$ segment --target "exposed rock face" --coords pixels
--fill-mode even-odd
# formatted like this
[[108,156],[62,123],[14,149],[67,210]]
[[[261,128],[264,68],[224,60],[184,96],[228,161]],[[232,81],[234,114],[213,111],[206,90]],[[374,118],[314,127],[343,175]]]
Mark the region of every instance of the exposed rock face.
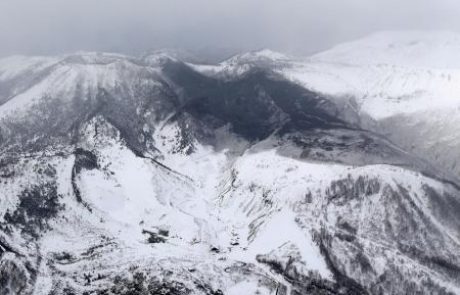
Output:
[[315,92],[289,80],[278,69],[293,65],[288,57],[265,51],[235,57],[209,72],[164,54],[136,59],[119,55],[88,54],[26,62],[13,74],[0,67],[0,294],[207,294],[454,294],[460,291],[460,192],[455,175],[405,151],[368,126],[371,120],[346,101]]

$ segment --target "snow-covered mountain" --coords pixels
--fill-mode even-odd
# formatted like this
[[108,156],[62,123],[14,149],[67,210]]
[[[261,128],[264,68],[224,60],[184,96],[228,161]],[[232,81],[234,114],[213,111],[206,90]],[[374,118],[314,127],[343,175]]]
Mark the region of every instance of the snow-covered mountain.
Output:
[[368,115],[378,122],[377,126],[369,127],[385,135],[406,149],[437,164],[443,169],[451,171],[458,177],[460,173],[460,167],[457,163],[460,153],[458,121],[460,109],[460,67],[458,55],[460,51],[460,35],[456,33],[440,32],[382,32],[357,41],[341,45],[301,61],[293,62],[291,66],[280,70],[284,75],[310,89],[337,97],[348,97],[355,101],[360,112]]
[[12,57],[0,60],[0,294],[415,294],[460,294],[460,191],[456,161],[459,141],[455,56],[458,40],[456,34],[420,33],[381,33],[305,59],[265,50],[240,54],[215,65],[201,65],[170,51],[153,52],[138,58],[114,54],[85,52],[55,57]]

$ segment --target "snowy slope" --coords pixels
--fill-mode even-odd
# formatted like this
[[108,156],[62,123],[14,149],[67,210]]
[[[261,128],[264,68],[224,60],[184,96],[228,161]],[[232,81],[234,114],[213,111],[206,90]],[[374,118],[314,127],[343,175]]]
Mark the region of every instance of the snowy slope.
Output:
[[460,115],[460,66],[458,56],[460,52],[460,34],[446,32],[385,32],[375,34],[357,41],[339,45],[325,52],[320,53],[302,61],[294,61],[288,66],[279,70],[282,75],[313,90],[336,97],[345,97],[351,99],[362,113],[368,115],[378,123],[367,126],[379,132],[383,132],[398,144],[422,157],[427,158],[444,169],[451,171],[458,177],[460,170],[456,164],[460,148],[456,134],[460,132],[456,123]]
[[267,49],[258,50],[235,55],[224,61],[216,65],[204,65],[189,63],[192,68],[206,75],[213,77],[217,77],[227,79],[236,79],[254,68],[263,68],[272,70],[280,67],[284,67],[292,61],[293,57]]
[[[15,250],[31,259],[39,253],[45,260],[31,263],[41,270],[37,278],[22,279],[34,286],[34,294],[47,294],[52,291],[73,290],[77,293],[116,288],[117,276],[125,277],[137,273],[144,273],[146,279],[165,276],[184,284],[184,288],[198,292],[197,283],[211,290],[221,290],[225,295],[241,288],[244,295],[248,287],[263,294],[275,294],[281,285],[288,290],[302,290],[313,277],[324,288],[343,283],[340,275],[346,275],[368,290],[386,289],[400,275],[405,277],[393,291],[400,292],[410,286],[416,290],[426,290],[424,284],[432,284],[434,293],[444,287],[446,291],[458,292],[459,281],[450,272],[420,256],[415,256],[403,245],[415,245],[430,259],[449,259],[454,265],[460,261],[459,252],[458,221],[453,210],[445,211],[445,200],[456,206],[455,189],[403,168],[386,165],[371,165],[360,167],[295,159],[278,154],[276,150],[249,150],[236,159],[225,151],[219,152],[202,145],[190,156],[168,152],[168,142],[163,152],[173,173],[147,159],[137,157],[119,140],[88,132],[86,145],[97,157],[97,168],[83,167],[74,178],[75,163],[74,156],[31,159],[28,164],[20,163],[7,165],[14,171],[34,172],[27,165],[38,167],[44,161],[56,170],[47,181],[57,186],[59,210],[46,222],[36,243],[38,248],[26,249],[29,237],[24,232],[15,240],[9,235],[2,242],[14,246]],[[17,180],[31,181],[31,175],[26,174],[3,183],[3,202],[10,204],[6,209],[13,213],[22,189]],[[32,223],[21,224],[20,219],[10,217],[9,224],[19,229],[36,230]],[[166,232],[155,236],[159,241],[148,240],[160,231]],[[378,278],[385,274],[389,278],[380,283]],[[76,199],[76,188],[82,201]],[[90,123],[86,131],[96,127]],[[400,212],[407,212],[402,220]]]
[[[12,88],[9,92],[9,97],[1,97],[2,100],[7,100],[0,107],[0,116],[4,117],[16,113],[20,114],[26,112],[32,108],[44,97],[59,97],[63,102],[73,99],[75,95],[79,95],[90,98],[95,96],[97,91],[102,88],[108,91],[121,86],[119,81],[127,81],[126,86],[144,82],[138,78],[142,75],[148,75],[154,73],[154,69],[150,69],[138,66],[125,56],[91,53],[80,53],[75,55],[64,56],[58,59],[42,58],[22,58],[16,70],[9,63],[10,59],[3,60],[0,64],[0,72],[3,72],[0,83],[5,83],[4,89]],[[11,80],[18,80],[22,83],[14,88],[7,83]],[[34,85],[27,85],[28,80],[24,78],[31,75],[38,77],[32,81]]]
[[455,177],[458,141],[457,87],[455,62],[449,63],[444,57],[455,54],[458,42],[455,34],[385,33],[340,46],[305,60],[265,50],[239,54],[217,65],[200,65],[181,60],[181,55],[168,51],[153,52],[137,58],[113,54],[81,53],[52,58],[16,57],[0,60],[0,276],[0,294],[202,294],[413,294],[455,294],[460,292],[460,199]]
[[414,113],[431,109],[444,109],[459,105],[459,60],[457,56],[460,51],[460,36],[454,33],[436,32],[381,32],[356,41],[339,45],[327,51],[315,55],[300,63],[294,63],[294,66],[283,71],[287,76],[321,92],[337,95],[354,96],[364,111],[377,119],[383,118],[402,113]]
[[327,51],[315,55],[310,58],[314,61],[322,61],[356,65],[376,65],[380,64],[397,65],[404,67],[419,68],[458,69],[460,66],[460,60],[455,57],[460,50],[460,35],[452,32],[432,31],[384,31],[362,38],[362,39],[338,45]]

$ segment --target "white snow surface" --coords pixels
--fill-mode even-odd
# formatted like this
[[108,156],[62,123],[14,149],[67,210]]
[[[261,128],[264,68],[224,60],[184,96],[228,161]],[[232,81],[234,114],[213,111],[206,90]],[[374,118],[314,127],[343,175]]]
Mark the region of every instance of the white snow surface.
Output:
[[293,62],[292,66],[279,70],[283,75],[312,89],[327,94],[337,96],[347,96],[355,98],[363,111],[376,119],[381,119],[400,114],[414,114],[418,112],[436,109],[447,109],[460,106],[460,60],[457,56],[460,52],[460,35],[455,33],[439,32],[383,32],[352,42],[343,44],[299,62]]
[[[165,123],[153,133],[155,144],[163,156],[160,160],[170,171],[147,159],[137,157],[120,141],[109,140],[97,148],[99,165],[105,169],[83,170],[77,180],[83,198],[95,211],[90,212],[72,198],[71,175],[73,156],[54,164],[60,169],[59,188],[67,209],[65,219],[40,244],[45,258],[64,249],[78,256],[89,248],[102,243],[103,247],[93,265],[103,264],[108,273],[129,268],[135,263],[155,263],[163,259],[186,259],[192,265],[209,262],[218,265],[229,265],[236,260],[253,264],[263,271],[264,267],[256,259],[256,255],[269,253],[290,242],[299,249],[305,269],[317,272],[323,278],[334,279],[312,236],[323,225],[334,228],[342,212],[336,208],[329,208],[325,217],[314,212],[323,212],[325,188],[334,180],[350,177],[354,179],[360,176],[372,177],[391,187],[403,185],[419,193],[417,200],[422,208],[429,208],[428,199],[422,193],[425,183],[442,192],[443,184],[403,168],[386,165],[373,165],[358,167],[328,163],[308,162],[282,156],[274,149],[255,152],[250,149],[237,158],[227,150],[219,151],[197,143],[194,153],[186,155],[174,151],[179,126]],[[334,97],[351,97],[356,101],[361,111],[378,121],[401,115],[422,117],[431,135],[438,134],[450,149],[459,146],[455,116],[459,116],[460,104],[460,37],[455,33],[386,32],[336,47],[307,59],[294,58],[267,50],[238,55],[218,65],[188,65],[205,74],[233,78],[244,74],[256,63],[268,64],[281,75],[312,90]],[[135,83],[134,74],[160,72],[157,66],[170,56],[159,54],[147,57],[145,66],[119,55],[86,53],[55,58],[12,57],[0,60],[0,81],[9,81],[23,76],[49,70],[38,82],[15,93],[13,98],[0,106],[0,117],[29,110],[46,94],[67,98],[79,90],[95,94],[98,87],[112,89],[120,85],[120,81]],[[26,181],[38,181],[34,175],[23,175],[2,188],[0,202],[0,216],[19,202],[17,196]],[[373,195],[365,202],[360,212],[362,220],[369,220],[378,214],[382,195]],[[264,291],[253,281],[238,280],[225,285],[228,294],[240,294],[241,290]],[[146,242],[147,237],[143,230],[155,232],[159,229],[170,231],[167,243],[151,245]],[[47,294],[51,287],[46,260],[41,266],[37,294]],[[59,270],[68,273],[88,268],[83,261],[61,266]],[[380,256],[371,261],[377,273],[381,274],[385,271],[384,259]],[[307,192],[317,192],[318,198],[308,205],[303,204]],[[363,235],[360,239],[365,247],[379,243]],[[33,171],[32,162],[22,164],[25,171]],[[436,224],[436,219],[427,209],[425,215]],[[436,145],[436,137],[428,137],[430,146]],[[210,247],[217,247],[220,253],[210,254]],[[446,232],[456,242],[456,233]],[[443,114],[450,114],[448,123]],[[89,145],[99,144],[88,140]]]
[[35,77],[30,85],[22,85],[13,89],[12,94],[0,107],[0,117],[13,116],[24,116],[36,106],[48,98],[58,99],[60,104],[66,104],[76,97],[94,98],[100,89],[104,89],[109,92],[118,89],[131,90],[132,86],[141,83],[157,83],[154,79],[147,80],[145,76],[158,73],[158,69],[136,64],[129,58],[121,55],[100,53],[91,53],[83,52],[54,58],[40,57],[15,57],[0,60],[0,79],[23,79],[30,76]]
[[[384,165],[371,165],[362,167],[301,161],[279,155],[275,149],[254,152],[250,150],[235,159],[225,151],[217,152],[206,146],[198,146],[196,153],[190,156],[171,152],[174,143],[170,141],[176,127],[172,124],[163,128],[157,135],[157,143],[168,160],[163,163],[176,172],[168,171],[147,159],[137,157],[119,141],[106,141],[103,148],[98,149],[99,165],[105,169],[83,170],[77,181],[84,200],[93,208],[92,212],[76,203],[71,192],[70,177],[72,157],[59,164],[60,170],[59,191],[65,195],[66,217],[41,243],[41,251],[46,256],[65,251],[79,256],[93,246],[102,245],[98,252],[98,258],[92,262],[103,272],[121,271],[137,263],[181,260],[182,266],[209,263],[221,267],[237,262],[244,262],[254,265],[267,275],[282,280],[255,259],[257,255],[283,250],[283,245],[292,244],[299,250],[305,271],[314,271],[325,279],[334,279],[311,233],[320,229],[324,225],[334,228],[338,219],[343,213],[339,207],[332,207],[326,211],[326,216],[317,215],[326,203],[325,191],[332,180],[361,176],[379,179],[380,183],[396,188],[398,184],[410,188],[415,192],[422,192],[422,185],[429,185],[438,190],[443,190],[443,185],[414,172],[410,172],[402,168]],[[270,293],[253,280],[238,280],[234,281],[216,282],[216,286],[231,294],[244,289]],[[374,219],[379,213],[378,200],[382,197],[376,195],[363,204],[366,208],[360,209],[361,220]],[[144,230],[155,232],[160,229],[169,231],[167,242],[163,244],[149,244]],[[82,271],[91,266],[82,262],[57,266],[61,272],[70,273],[84,267]],[[50,270],[42,264],[42,276],[38,284],[45,295],[50,286],[46,274]],[[305,207],[304,198],[308,191],[317,193],[311,204]],[[385,268],[377,263],[384,258],[377,256],[373,265],[375,270],[383,273]],[[363,236],[363,245],[377,243]],[[421,208],[428,208],[428,201],[421,199]],[[209,254],[212,247],[219,249],[219,253]],[[424,214],[434,219],[428,209]]]
[[[361,111],[378,120],[401,114],[416,114],[423,111],[456,108],[460,107],[460,60],[458,56],[460,49],[460,34],[445,32],[412,32],[381,32],[359,40],[343,44],[308,58],[299,58],[265,49],[236,55],[216,65],[205,65],[186,63],[192,68],[204,74],[229,79],[233,79],[243,75],[254,66],[266,67],[275,71],[287,78],[312,90],[331,96],[350,97],[356,100]],[[57,57],[29,57],[15,56],[10,58],[0,59],[0,81],[20,77],[25,73],[37,73],[47,68],[53,68],[49,74],[30,89],[17,93],[14,102],[8,102],[0,107],[1,114],[9,113],[22,106],[29,104],[47,94],[74,93],[76,83],[83,89],[93,89],[97,87],[112,88],[123,81],[129,79],[129,75],[123,75],[122,71],[135,75],[141,71],[148,71],[161,66],[167,60],[177,61],[180,56],[177,52],[159,51],[146,55],[138,60],[121,55],[83,52],[72,55]]]
[[403,67],[417,68],[446,69],[456,69],[460,68],[460,58],[457,57],[460,50],[460,34],[452,32],[442,31],[383,31],[371,35],[358,40],[338,45],[329,50],[317,54],[311,57],[311,60],[318,62],[330,62],[355,65],[361,65],[365,66],[382,64],[389,65],[397,65]]

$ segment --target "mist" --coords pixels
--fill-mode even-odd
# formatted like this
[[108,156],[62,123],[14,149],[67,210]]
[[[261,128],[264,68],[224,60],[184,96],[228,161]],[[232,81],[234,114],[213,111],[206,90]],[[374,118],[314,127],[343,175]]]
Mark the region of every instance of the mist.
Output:
[[13,0],[1,0],[0,5],[0,57],[15,54],[40,55],[60,54],[83,50],[116,52],[136,55],[152,49],[167,48],[179,48],[187,50],[228,52],[264,48],[305,55],[328,48],[338,43],[358,38],[376,31],[387,30],[439,30],[460,31],[460,1],[452,0],[373,0],[220,0],[196,0],[192,1],[178,0],[161,1],[157,0],[43,0],[39,1]]

